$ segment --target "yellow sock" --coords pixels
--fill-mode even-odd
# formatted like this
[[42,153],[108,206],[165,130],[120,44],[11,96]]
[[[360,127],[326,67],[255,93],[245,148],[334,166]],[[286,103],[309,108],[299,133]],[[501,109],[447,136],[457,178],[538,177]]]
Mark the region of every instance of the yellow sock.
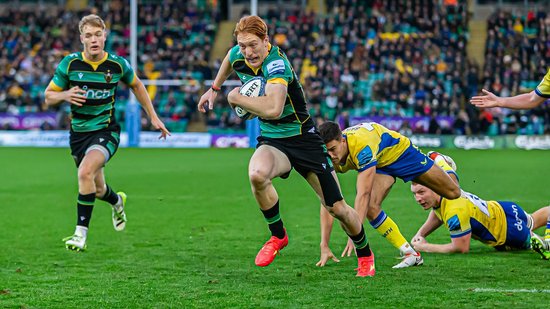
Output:
[[403,253],[414,252],[414,251],[407,241],[400,232],[400,231],[396,223],[388,216],[382,211],[377,218],[370,222],[370,223],[376,230],[379,233],[392,244],[395,248],[399,249]]
[[454,172],[454,171],[450,165],[440,156],[438,156],[434,162],[434,163],[440,167],[446,172]]

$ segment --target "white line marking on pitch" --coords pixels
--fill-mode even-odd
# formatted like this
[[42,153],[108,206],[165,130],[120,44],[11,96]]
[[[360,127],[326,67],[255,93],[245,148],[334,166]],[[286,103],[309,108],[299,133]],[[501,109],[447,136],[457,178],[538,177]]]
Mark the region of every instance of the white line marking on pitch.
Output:
[[469,291],[476,292],[488,292],[507,293],[550,293],[550,290],[542,289],[504,289],[484,288],[474,288],[472,289],[468,289]]

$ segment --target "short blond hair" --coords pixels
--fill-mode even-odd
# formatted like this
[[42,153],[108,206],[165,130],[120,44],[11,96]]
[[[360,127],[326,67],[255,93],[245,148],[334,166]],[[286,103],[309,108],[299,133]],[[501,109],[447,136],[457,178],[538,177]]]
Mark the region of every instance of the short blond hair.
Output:
[[79,29],[80,33],[82,33],[84,26],[89,24],[89,25],[102,28],[104,31],[106,28],[105,24],[102,18],[95,14],[91,14],[86,16],[85,16],[80,20],[79,25]]

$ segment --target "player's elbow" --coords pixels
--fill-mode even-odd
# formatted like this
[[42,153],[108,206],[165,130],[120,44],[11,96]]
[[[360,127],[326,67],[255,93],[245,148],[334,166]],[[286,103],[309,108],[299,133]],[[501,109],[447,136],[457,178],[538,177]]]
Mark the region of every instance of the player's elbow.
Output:
[[460,253],[464,254],[469,252],[469,246],[461,246],[453,245],[453,252],[456,253]]
[[283,112],[283,109],[282,109],[274,107],[273,108],[267,109],[264,113],[263,117],[261,118],[270,119],[279,119],[281,116]]
[[53,91],[47,90],[44,93],[44,102],[46,106],[51,106],[56,104],[57,103],[55,99],[52,97],[54,97],[54,93],[51,92]]
[[465,254],[469,252],[469,248],[459,248],[458,250],[458,254],[459,253]]
[[546,101],[546,98],[540,96],[534,91],[533,90],[530,94],[528,108],[534,108]]

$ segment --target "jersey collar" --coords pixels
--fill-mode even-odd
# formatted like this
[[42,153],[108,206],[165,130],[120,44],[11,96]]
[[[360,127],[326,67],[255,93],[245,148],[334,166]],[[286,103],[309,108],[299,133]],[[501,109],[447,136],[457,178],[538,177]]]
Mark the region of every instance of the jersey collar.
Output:
[[438,207],[433,207],[433,209],[439,209],[441,206],[443,199],[443,198],[441,195],[437,206]]
[[108,52],[105,52],[105,54],[103,58],[99,60],[94,62],[94,61],[87,59],[84,52],[80,53],[82,54],[83,61],[89,64],[93,67],[94,71],[98,69],[96,68],[105,61],[108,57]]

